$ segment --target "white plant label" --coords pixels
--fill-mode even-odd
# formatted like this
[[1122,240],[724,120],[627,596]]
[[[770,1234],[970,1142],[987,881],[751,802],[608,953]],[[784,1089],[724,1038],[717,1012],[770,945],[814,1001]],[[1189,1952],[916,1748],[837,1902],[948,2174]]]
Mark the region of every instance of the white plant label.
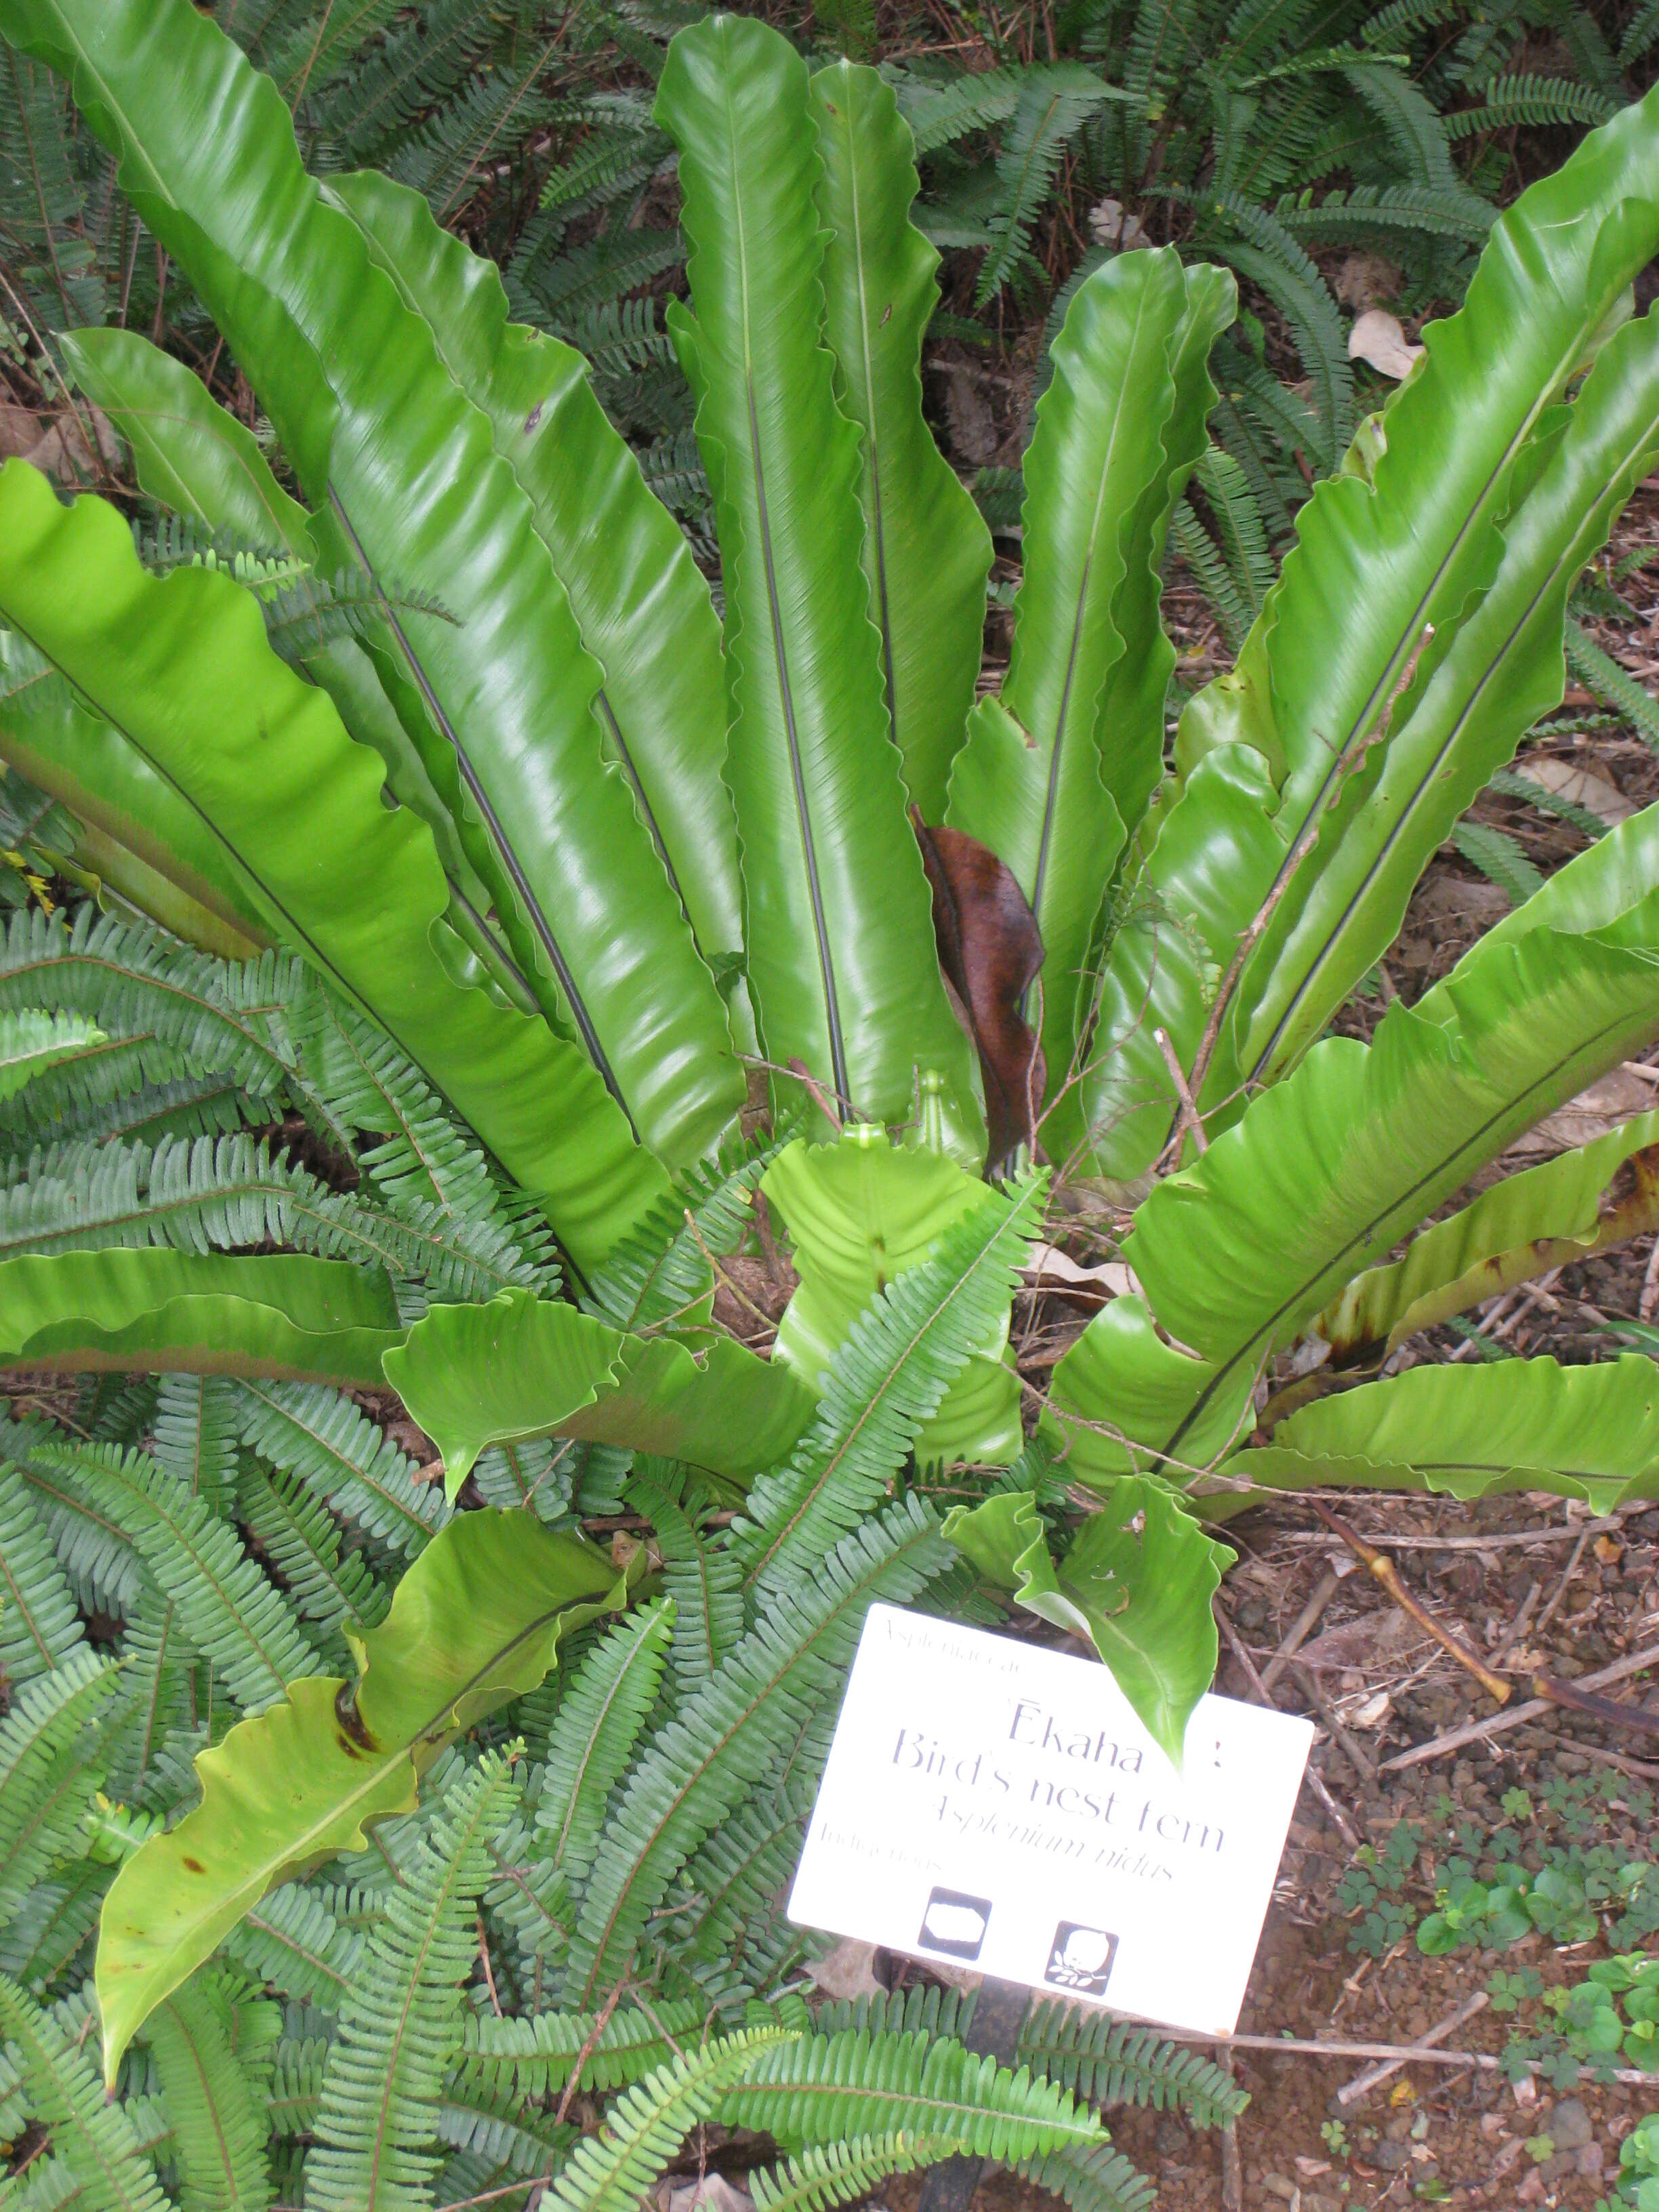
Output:
[[1191,1716],[1179,1773],[1146,1732],[1103,1664],[878,1604],[866,1618],[788,1906],[791,1921],[1193,2031],[1227,2034],[1235,2029],[1312,1737],[1311,1723],[1207,1694]]

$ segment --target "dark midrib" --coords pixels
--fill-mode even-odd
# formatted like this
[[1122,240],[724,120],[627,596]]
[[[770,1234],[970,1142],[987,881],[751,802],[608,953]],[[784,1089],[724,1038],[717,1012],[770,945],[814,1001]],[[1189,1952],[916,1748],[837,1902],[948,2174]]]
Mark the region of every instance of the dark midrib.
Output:
[[[636,1142],[641,1140],[639,1131],[557,939],[461,741],[443,708],[404,629],[388,602],[380,610],[437,726],[454,752],[459,773],[480,812],[494,847],[508,875],[536,935],[548,957],[590,1059],[625,1117]],[[333,484],[327,492],[332,508],[365,574],[377,585],[379,580]]]
[[595,704],[617,748],[620,762],[641,812],[646,825],[674,895],[690,926],[689,910],[670,854],[630,750],[605,690],[602,686],[596,695]]
[[835,1089],[844,1108],[851,1109],[851,1097],[834,970],[801,759],[775,569],[764,473],[752,374],[745,363],[744,382],[763,560],[786,737],[824,994]]
[[1620,1024],[1615,1019],[1546,1068],[1518,1098],[1512,1098],[1469,1133],[1454,1150],[1352,1233],[1328,1263],[1316,1270],[1267,1315],[1239,1347],[1223,1359],[1163,1449],[1165,1456],[1173,1452],[1224,1382],[1263,1340],[1270,1339],[1285,1314],[1299,1304],[1307,1283],[1342,1264],[1389,1216],[1419,1195],[1535,1092],[1556,1073],[1595,1046]]
[[[1322,806],[1355,746],[1364,743],[1392,685],[1420,636],[1427,610],[1464,546],[1472,539],[1502,475],[1514,460],[1547,403],[1547,393],[1541,393],[1495,464],[1428,582],[1378,678],[1340,747],[1333,749],[1330,763],[1310,804],[1304,822],[1311,822]],[[1264,895],[1263,906],[1280,895],[1282,884],[1301,863],[1297,853],[1297,836]]]
[[1582,533],[1576,533],[1566,558],[1553,564],[1551,571],[1500,642],[1428,769],[1421,776],[1366,871],[1328,933],[1320,955],[1298,985],[1244,1081],[1256,1080],[1307,995],[1334,947],[1374,884],[1452,748],[1455,745],[1522,632],[1531,620],[1555,579],[1575,562],[1574,553]]

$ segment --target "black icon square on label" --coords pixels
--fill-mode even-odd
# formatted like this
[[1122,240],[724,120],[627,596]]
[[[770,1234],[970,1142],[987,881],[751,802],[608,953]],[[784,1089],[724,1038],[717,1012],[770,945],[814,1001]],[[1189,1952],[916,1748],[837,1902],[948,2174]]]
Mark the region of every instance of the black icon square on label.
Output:
[[930,1894],[918,1940],[921,1947],[969,1962],[979,1957],[992,1909],[992,1901],[937,1886]]
[[1043,1978],[1048,1984],[1089,1996],[1101,1996],[1106,1991],[1118,1946],[1117,1936],[1083,1924],[1063,1920],[1057,1924]]

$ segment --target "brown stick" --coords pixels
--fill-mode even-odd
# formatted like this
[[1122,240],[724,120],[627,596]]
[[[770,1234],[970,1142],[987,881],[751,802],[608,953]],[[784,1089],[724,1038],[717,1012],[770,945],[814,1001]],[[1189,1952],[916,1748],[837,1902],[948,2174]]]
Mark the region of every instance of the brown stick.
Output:
[[[1236,2117],[1231,2117],[1224,2122],[1221,2134],[1222,2195],[1224,2212],[1243,2212],[1243,2184],[1242,2163],[1237,2140]],[[1218,2069],[1231,2078],[1235,2075],[1228,2047],[1218,2046],[1215,2059]]]
[[[1429,2049],[1444,2043],[1452,2033],[1488,2005],[1490,1998],[1482,1989],[1445,2016],[1419,2038],[1419,2049]],[[1395,2057],[1372,2064],[1337,2092],[1337,2101],[1344,2106],[1358,2100],[1408,2063],[1405,2057]]]
[[1271,1691],[1273,1685],[1311,1632],[1342,1580],[1334,1566],[1328,1566],[1299,1616],[1261,1672],[1261,1682],[1265,1690]]
[[1391,1558],[1370,1545],[1349,1524],[1314,1497],[1307,1500],[1316,1515],[1347,1543],[1393,1601],[1449,1654],[1471,1673],[1499,1705],[1508,1702],[1512,1686],[1492,1672],[1468,1644],[1441,1625],[1404,1589]]
[[[1398,1771],[1508,1730],[1547,1713],[1555,1701],[1540,1695],[1496,1715],[1458,1727],[1382,1763],[1379,1772]],[[1583,1677],[1578,1686],[1580,1692],[1603,1687],[1659,1664],[1659,1644],[1631,1655],[1590,1676]],[[1630,1708],[1619,1708],[1622,1720],[1630,1718]]]
[[625,1975],[617,1983],[607,1996],[595,2021],[594,2026],[579,2051],[555,2115],[555,2125],[563,2123],[577,2093],[582,2072],[592,2055],[619,2001],[626,1983]]
[[1207,1151],[1208,1139],[1172,1042],[1164,1028],[1154,1028],[1153,1034],[1176,1089],[1180,1108],[1175,1137],[1177,1141],[1182,1130],[1189,1130],[1200,1155]]
[[[1269,1710],[1278,1710],[1228,1615],[1218,1601],[1213,1607],[1215,1616],[1232,1653],[1238,1659],[1255,1701]],[[1352,1851],[1359,1849],[1360,1838],[1310,1761],[1304,1768],[1304,1779]]]

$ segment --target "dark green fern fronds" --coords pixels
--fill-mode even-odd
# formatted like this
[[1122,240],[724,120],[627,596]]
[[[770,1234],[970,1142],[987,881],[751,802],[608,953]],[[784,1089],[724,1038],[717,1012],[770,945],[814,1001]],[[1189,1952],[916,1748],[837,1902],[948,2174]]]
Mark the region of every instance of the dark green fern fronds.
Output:
[[342,1553],[339,1531],[326,1510],[291,1478],[269,1476],[258,1467],[245,1467],[238,1480],[238,1502],[241,1516],[259,1550],[276,1567],[297,1613],[313,1626],[330,1662],[349,1671],[349,1656],[339,1631],[345,1623],[372,1628],[385,1616],[391,1595],[370,1572],[359,1553]]
[[269,2130],[264,2097],[281,2025],[281,2008],[270,2002],[237,2002],[222,1974],[204,1967],[164,2000],[146,2022],[145,2033],[155,2058],[182,2181],[181,2202],[186,2212],[264,2212],[272,2201],[271,2179],[264,2150]]
[[516,1795],[509,1768],[492,1754],[441,1796],[404,1881],[389,1892],[373,1928],[326,2063],[307,2171],[307,2203],[320,2212],[358,2212],[371,2203],[380,2212],[411,2212],[428,2203],[427,2186],[438,2162],[434,2119],[445,2075],[465,2033],[460,1985],[477,1955],[476,1905],[489,1875],[487,1838]]
[[901,1275],[864,1309],[836,1358],[818,1414],[783,1469],[757,1478],[749,1495],[749,1518],[732,1528],[732,1547],[744,1562],[745,1579],[764,1595],[780,1595],[872,1509],[902,1463],[919,1430],[936,1412],[948,1388],[1006,1313],[1026,1252],[1040,1221],[1048,1179],[1041,1172],[985,1198],[945,1232],[932,1258]]
[[1154,2212],[1156,2196],[1153,2183],[1105,2140],[1088,2147],[1066,2146],[1049,2154],[1015,2162],[1012,2170],[1063,2199],[1073,2212]]
[[535,1820],[550,1863],[579,1874],[591,1865],[610,1795],[626,1767],[656,1696],[674,1620],[672,1604],[659,1599],[635,1610],[590,1651],[560,1704],[550,1736]]
[[602,2027],[596,2013],[540,2013],[520,2018],[471,2017],[466,2023],[465,2053],[456,2069],[462,2078],[474,2079],[492,2094],[512,2094],[526,2101],[539,2101],[567,2087],[577,2057],[586,2050],[578,2087],[605,2094],[641,2080],[672,2057],[677,2049],[702,2040],[706,2009],[696,1997],[653,2001],[648,2010],[620,2004]]
[[417,1481],[416,1463],[349,1399],[325,1386],[252,1381],[235,1384],[242,1440],[280,1472],[292,1475],[316,1498],[360,1528],[388,1554],[412,1559],[451,1516],[439,1483]]
[[289,1998],[338,2014],[348,1999],[362,1964],[363,1938],[359,1931],[343,1926],[313,1891],[302,1883],[292,1882],[281,1885],[254,1906],[225,1940],[224,1950],[243,1968]]
[[118,1797],[141,1806],[149,1805],[167,1785],[169,1767],[166,1754],[179,1738],[194,1733],[198,1720],[195,1677],[196,1651],[184,1631],[177,1601],[153,1589],[145,1589],[131,1613],[121,1640],[122,1683],[125,1697],[123,1723],[112,1750],[109,1786]]
[[234,1391],[222,1379],[172,1374],[161,1378],[154,1424],[154,1456],[191,1496],[202,1497],[221,1516],[228,1510],[235,1491],[238,1460],[237,1412]]
[[471,1480],[486,1504],[503,1508],[527,1506],[543,1520],[556,1522],[568,1518],[580,1447],[568,1437],[517,1442],[487,1447],[474,1463]]
[[578,2002],[588,2002],[617,1980],[680,1867],[702,1841],[772,1771],[777,1750],[805,1729],[837,1694],[870,1604],[879,1601],[903,1605],[951,1561],[928,1509],[912,1498],[846,1537],[817,1568],[810,1583],[770,1607],[702,1692],[682,1705],[641,1757],[606,1823],[606,1851],[588,1881],[571,1948],[567,1990]]
[[118,1683],[115,1670],[82,1645],[51,1673],[26,1686],[0,1726],[0,1924],[3,1926],[33,1887],[62,1861],[82,1856],[85,1845],[82,1819],[100,1776],[89,1762],[97,1741],[97,1725]]
[[1238,2115],[1249,2100],[1230,2077],[1200,2051],[1168,2044],[1150,2029],[1131,2026],[1104,2013],[1043,2000],[1032,2004],[1020,2028],[1016,2055],[1019,2061],[1103,2106],[1129,2103],[1158,2109],[1180,2108],[1201,2127],[1218,2126]]
[[1496,770],[1486,788],[1501,796],[1523,802],[1569,823],[1588,840],[1595,842],[1607,834],[1608,824],[1587,807],[1510,768]]
[[[88,1949],[113,1870],[88,1857],[68,1864],[51,1877],[35,1883],[0,1929],[0,1973],[8,1974],[38,1998],[45,1996],[76,1969]],[[90,1972],[91,1958],[85,1957],[82,1970]]]
[[823,2036],[856,2032],[924,2033],[930,2036],[963,2039],[971,2023],[976,2002],[976,1991],[960,1992],[926,1984],[915,1984],[901,1990],[872,1992],[859,1998],[828,2002],[819,2006],[814,2016],[815,2032]]
[[1564,643],[1568,666],[1583,684],[1626,719],[1650,745],[1659,750],[1659,701],[1617,663],[1570,615],[1566,623]]
[[167,2212],[167,2203],[129,2117],[121,2104],[106,2100],[103,2084],[88,2054],[82,2023],[65,2020],[63,2008],[44,2008],[9,1978],[0,1977],[0,2039],[12,2045],[21,2069],[25,2108],[49,2130],[52,2149],[31,2184],[31,2199],[48,2207],[65,2204],[72,2198],[83,2212]]
[[61,1666],[85,1638],[74,1600],[27,1490],[15,1468],[0,1464],[0,1668],[13,1686],[23,1685]]
[[806,1936],[787,1922],[782,1905],[799,1855],[813,1794],[810,1784],[797,1778],[775,1795],[747,1805],[709,1836],[687,1867],[684,1882],[696,1900],[689,1913],[687,1936],[670,1937],[672,1954],[695,1972],[702,1965],[724,1961],[734,1982],[750,1990],[775,1985],[787,1961],[804,1948]]
[[610,2110],[599,2136],[585,2138],[554,2182],[551,2197],[566,2212],[630,2212],[694,2124],[714,2112],[731,2082],[756,2067],[781,2045],[781,2030],[759,2027],[711,2042],[699,2050],[677,2057],[627,2092]]
[[988,222],[993,242],[982,264],[976,291],[976,305],[984,306],[1026,263],[1032,229],[1046,200],[1066,146],[1109,95],[1100,78],[1080,64],[1059,64],[1030,71],[1023,87],[997,159],[998,204]]
[[684,1474],[667,1463],[647,1461],[636,1464],[627,1486],[628,1498],[653,1524],[664,1562],[664,1587],[675,1608],[671,1662],[682,1696],[701,1689],[741,1636],[744,1625],[739,1564],[716,1532],[703,1525],[714,1501],[704,1488],[696,1487],[683,1499],[677,1495]]
[[830,2206],[850,2203],[868,2196],[879,2182],[895,2173],[906,2172],[929,2160],[932,2143],[920,2144],[899,2131],[879,2136],[864,2136],[805,2150],[775,2166],[760,2169],[749,2177],[750,2188],[758,2212],[826,2212]]
[[142,1556],[158,1588],[177,1604],[182,1627],[244,1711],[255,1711],[281,1698],[287,1680],[316,1670],[316,1659],[283,1597],[245,1552],[230,1523],[217,1517],[204,1498],[188,1497],[166,1469],[143,1454],[110,1445],[65,1443],[42,1446],[31,1456],[46,1472],[58,1471],[94,1510],[106,1514]]
[[1013,67],[957,75],[942,84],[919,78],[900,79],[896,88],[902,107],[912,130],[919,156],[933,154],[968,135],[992,131],[1014,116],[1025,80],[1024,72]]
[[1451,834],[1451,842],[1460,855],[1504,892],[1512,907],[1522,904],[1542,887],[1544,878],[1513,836],[1488,824],[1467,819],[1458,822]]
[[1009,2160],[1038,2156],[1067,2146],[1088,2148],[1103,2140],[1101,2121],[1057,2084],[1012,2071],[950,2039],[917,2033],[856,2030],[833,2035],[814,2035],[777,2045],[757,2061],[747,2082],[727,2094],[719,2110],[724,2125],[761,2130],[791,2148],[896,2131],[930,2141],[939,2150]]
[[623,1329],[640,1334],[667,1324],[684,1329],[691,1319],[707,1317],[701,1310],[711,1289],[707,1252],[720,1259],[736,1251],[753,1224],[753,1194],[763,1173],[789,1138],[787,1130],[765,1141],[729,1143],[715,1164],[699,1166],[686,1177],[684,1191],[657,1202],[592,1279],[586,1310]]
[[473,2153],[504,2177],[518,2174],[528,2181],[544,2177],[557,2167],[564,2154],[580,2135],[574,2123],[558,2123],[527,2106],[514,2093],[493,2093],[475,2078],[457,2079],[452,2073],[437,2115],[438,2139],[455,2150]]
[[[323,2071],[329,2044],[325,2037],[288,2035],[278,2044],[268,2097],[272,2136],[281,2137],[309,2134],[314,2126],[316,2112],[321,2096]],[[284,2201],[299,2203],[299,2197],[289,2197]]]

